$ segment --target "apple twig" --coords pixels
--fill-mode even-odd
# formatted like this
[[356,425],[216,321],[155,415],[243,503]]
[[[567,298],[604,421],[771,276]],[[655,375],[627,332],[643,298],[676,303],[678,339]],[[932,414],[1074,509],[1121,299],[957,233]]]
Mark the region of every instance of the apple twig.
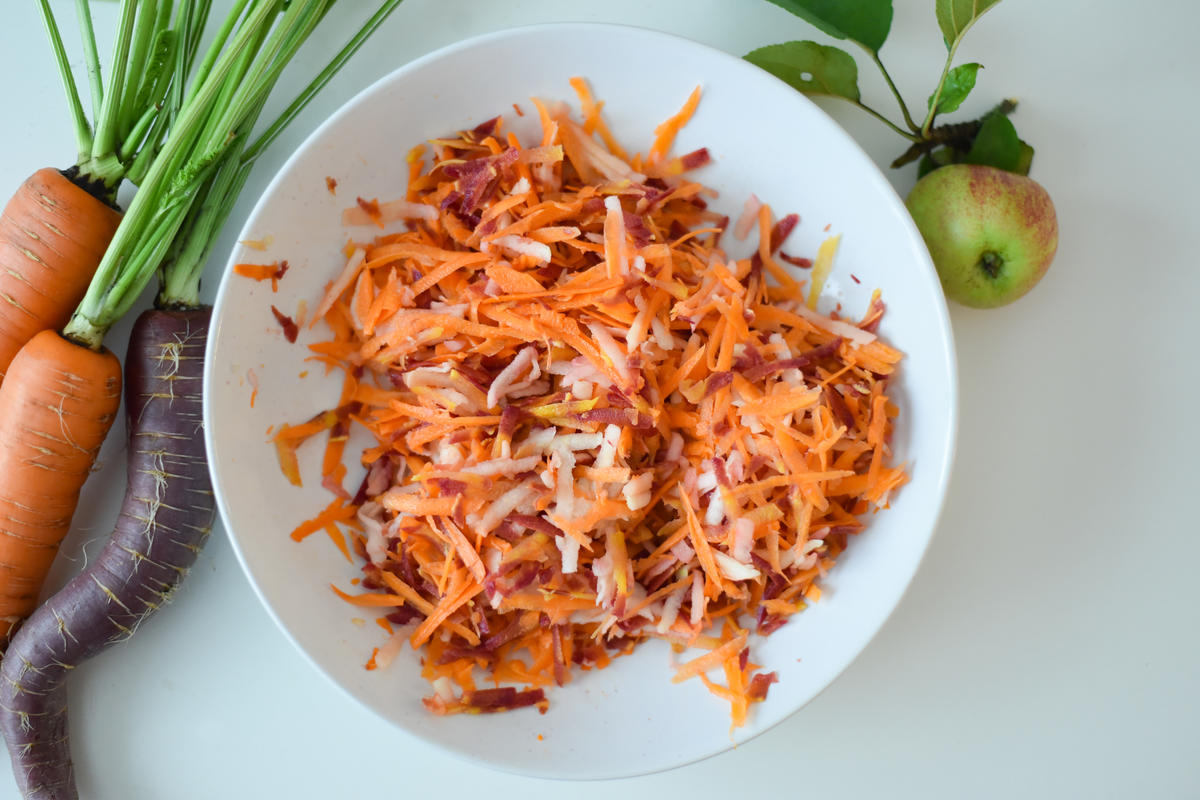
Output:
[[947,51],[941,74],[927,102],[929,108],[919,126],[878,53],[890,30],[893,0],[841,0],[835,4],[824,0],[771,0],[833,37],[858,43],[877,67],[896,100],[907,129],[862,101],[858,85],[858,65],[846,51],[811,41],[794,41],[758,48],[745,57],[806,94],[841,97],[871,115],[912,144],[890,164],[896,169],[920,159],[919,175],[952,163],[974,163],[1027,175],[1034,150],[1018,136],[1008,116],[1017,106],[1008,99],[975,120],[936,126],[939,115],[956,111],[974,88],[980,63],[954,64],[960,43],[975,21],[1000,0],[936,0],[935,9]]

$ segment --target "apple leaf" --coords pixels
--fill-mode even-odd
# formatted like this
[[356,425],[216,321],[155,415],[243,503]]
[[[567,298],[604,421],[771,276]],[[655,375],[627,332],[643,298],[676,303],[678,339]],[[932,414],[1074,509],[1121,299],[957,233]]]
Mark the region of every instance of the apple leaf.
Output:
[[837,39],[847,39],[857,42],[870,51],[876,52],[881,48],[889,33],[893,15],[892,0],[769,0],[775,4],[808,22],[823,32]]
[[1028,176],[1034,155],[1034,148],[1023,140],[1019,140],[1020,150],[1016,166],[1013,171],[1022,175]]
[[[979,63],[967,63],[959,66],[949,71],[939,94],[930,95],[928,102],[929,108],[934,110],[934,115],[953,112],[958,109],[961,104],[973,89],[975,85],[978,70],[982,68]],[[936,97],[936,109],[933,109]]]
[[1011,121],[1005,115],[998,113],[991,113],[983,119],[980,129],[964,159],[966,163],[991,166],[1011,172],[1018,172],[1022,158],[1022,144]]
[[953,50],[958,41],[978,18],[1000,0],[936,0],[935,12],[938,23],[942,31],[947,49]]
[[745,59],[783,80],[794,88],[805,93],[842,97],[858,103],[860,96],[857,80],[857,67],[853,58],[843,50],[811,41],[792,41],[759,48],[747,54]]

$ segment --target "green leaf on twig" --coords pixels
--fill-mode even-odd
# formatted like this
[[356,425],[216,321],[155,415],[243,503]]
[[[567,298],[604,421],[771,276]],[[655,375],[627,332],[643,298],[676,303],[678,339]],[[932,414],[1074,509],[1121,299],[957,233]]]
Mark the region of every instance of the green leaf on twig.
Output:
[[1031,167],[1034,155],[1034,148],[1023,140],[1019,140],[1020,148],[1019,154],[1016,166],[1013,171],[1019,174],[1028,176]]
[[871,52],[878,52],[889,34],[893,13],[892,0],[779,0],[769,0],[808,22],[823,32],[835,38],[855,41]]
[[934,110],[934,114],[950,113],[958,109],[961,104],[974,88],[978,71],[982,66],[977,63],[967,63],[954,68],[948,73],[940,94],[936,96],[936,109],[934,109],[935,95],[931,95],[928,100],[929,108]]
[[857,67],[853,58],[843,50],[809,41],[792,41],[756,49],[745,56],[747,60],[778,77],[796,89],[806,93],[836,96],[858,102],[860,96],[857,80]]
[[1014,126],[1007,116],[997,113],[991,113],[983,119],[980,129],[964,159],[966,163],[991,166],[1008,171],[1016,171],[1021,155],[1021,143]]
[[976,20],[1000,0],[936,0],[936,17],[944,37],[947,49],[953,51],[960,39]]
[[856,60],[846,51],[811,41],[794,41],[762,47],[745,55],[746,60],[770,72],[804,94],[841,97],[871,114],[911,143],[890,165],[895,168],[919,161],[919,175],[949,164],[966,163],[985,165],[1027,175],[1033,158],[1033,148],[1019,138],[1007,115],[1015,109],[1015,101],[1006,100],[975,120],[934,125],[940,115],[956,112],[975,88],[981,64],[972,62],[955,65],[957,48],[972,25],[1000,0],[935,0],[935,15],[948,50],[940,76],[927,101],[927,112],[919,123],[914,118],[877,52],[888,38],[893,15],[893,0],[768,0],[834,38],[853,41],[864,48],[881,73],[898,104],[903,118],[903,127],[861,100]]

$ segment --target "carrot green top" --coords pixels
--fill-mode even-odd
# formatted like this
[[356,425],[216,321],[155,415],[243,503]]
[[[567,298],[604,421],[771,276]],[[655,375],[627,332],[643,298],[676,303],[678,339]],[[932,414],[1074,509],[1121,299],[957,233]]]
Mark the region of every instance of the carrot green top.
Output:
[[238,0],[218,31],[204,58],[192,73],[186,92],[180,89],[178,110],[171,119],[165,140],[147,166],[143,180],[85,296],[63,333],[89,347],[98,348],[107,329],[128,310],[157,271],[164,282],[159,305],[195,305],[198,301],[200,276],[215,237],[247,178],[253,162],[402,0],[385,0],[357,34],[263,133],[251,144],[246,144],[267,98],[285,66],[337,0]]
[[[873,333],[884,310],[877,298],[858,323],[817,314],[804,303],[803,286],[776,261],[794,216],[775,223],[767,206],[756,209],[761,243],[748,258],[732,258],[721,247],[729,220],[706,207],[713,193],[690,175],[710,159],[706,150],[671,157],[672,140],[700,103],[699,91],[658,130],[646,156],[624,157],[582,80],[575,80],[585,115],[577,122],[563,105],[538,102],[541,137],[523,143],[497,119],[433,142],[409,154],[410,180],[390,203],[363,198],[343,216],[350,227],[345,264],[315,306],[309,325],[324,321],[312,356],[346,372],[338,407],[275,434],[281,465],[292,483],[302,482],[296,451],[304,440],[329,432],[321,482],[338,496],[324,513],[295,529],[295,539],[324,529],[348,555],[343,529],[363,563],[362,595],[334,588],[352,604],[388,610],[384,627],[412,621],[373,653],[368,668],[386,667],[405,641],[424,649],[424,672],[437,691],[425,702],[434,713],[479,712],[545,704],[542,687],[569,681],[573,666],[596,667],[651,636],[712,651],[680,669],[678,680],[697,676],[731,705],[734,726],[744,724],[749,704],[764,698],[773,677],[748,660],[749,631],[767,634],[820,595],[816,584],[872,509],[885,505],[906,474],[891,463],[889,380],[902,356]],[[360,487],[344,488],[346,439],[351,423],[363,426],[376,440],[361,456],[368,472]],[[502,695],[475,686],[479,667],[494,681],[525,686]]]
[[79,156],[75,169],[80,181],[96,189],[98,196],[115,203],[117,188],[125,176],[139,184],[182,106],[184,82],[197,53],[211,0],[183,0],[173,10],[170,0],[143,2],[122,0],[107,82],[103,76],[88,0],[77,0],[76,6],[92,108],[92,120],[84,110],[59,27],[48,0],[39,0],[41,13],[66,93],[75,130]]

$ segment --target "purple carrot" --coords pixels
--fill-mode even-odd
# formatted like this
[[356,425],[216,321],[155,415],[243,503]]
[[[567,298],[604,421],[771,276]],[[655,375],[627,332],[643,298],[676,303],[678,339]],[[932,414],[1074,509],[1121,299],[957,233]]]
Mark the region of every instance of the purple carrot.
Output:
[[189,311],[148,310],[139,317],[133,329],[125,363],[126,417],[128,432],[128,484],[119,520],[97,559],[27,619],[10,644],[0,667],[0,725],[13,762],[15,776],[25,798],[77,798],[68,737],[66,676],[70,669],[115,643],[132,636],[142,622],[168,601],[207,540],[215,510],[203,443],[201,394],[204,356],[210,308]]

